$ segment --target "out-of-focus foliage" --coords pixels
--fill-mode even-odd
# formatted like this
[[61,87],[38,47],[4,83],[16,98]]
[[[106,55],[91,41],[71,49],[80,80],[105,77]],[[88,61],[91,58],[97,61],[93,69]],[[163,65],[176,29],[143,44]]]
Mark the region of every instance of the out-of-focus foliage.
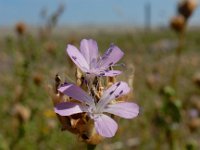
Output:
[[[105,140],[97,146],[97,149],[170,149],[169,144],[173,139],[175,146],[181,149],[200,149],[200,101],[199,74],[200,71],[199,30],[191,31],[186,34],[186,41],[180,62],[180,73],[176,83],[178,83],[176,89],[168,85],[174,69],[176,36],[172,31],[160,31],[148,33],[138,32],[129,33],[111,32],[96,32],[96,34],[84,33],[84,35],[73,32],[73,37],[66,33],[66,36],[54,36],[49,40],[40,40],[41,38],[37,36],[32,36],[29,31],[16,36],[2,37],[0,40],[0,68],[1,72],[0,77],[0,109],[1,124],[0,133],[0,149],[81,149],[85,147],[84,143],[78,142],[76,138],[68,132],[62,132],[61,127],[53,111],[53,106],[48,93],[49,89],[48,86],[54,84],[54,77],[58,72],[63,80],[74,81],[75,68],[70,61],[65,52],[66,44],[71,43],[78,45],[82,38],[92,38],[98,41],[100,50],[104,52],[111,42],[115,42],[125,52],[125,56],[122,61],[127,66],[119,68],[126,72],[121,76],[121,80],[130,81],[134,89],[130,101],[134,101],[139,104],[141,108],[139,117],[133,120],[119,120],[120,124],[120,128],[115,138]],[[167,41],[167,49],[165,49],[166,45],[163,41]],[[134,75],[132,71],[134,67]]]

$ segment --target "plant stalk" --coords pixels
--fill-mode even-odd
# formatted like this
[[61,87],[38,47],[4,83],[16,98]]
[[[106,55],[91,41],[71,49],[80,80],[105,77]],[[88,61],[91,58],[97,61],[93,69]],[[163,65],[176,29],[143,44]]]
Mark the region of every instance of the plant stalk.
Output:
[[97,145],[87,144],[87,150],[95,150],[96,146]]

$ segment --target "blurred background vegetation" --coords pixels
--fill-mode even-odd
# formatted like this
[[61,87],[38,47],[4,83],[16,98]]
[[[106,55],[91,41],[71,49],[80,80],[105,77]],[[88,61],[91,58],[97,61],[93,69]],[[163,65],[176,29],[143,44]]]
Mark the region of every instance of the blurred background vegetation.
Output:
[[[71,43],[79,47],[80,39],[87,38],[95,39],[98,43],[99,49],[102,53],[109,47],[110,43],[114,43],[124,51],[125,55],[121,62],[125,64],[125,67],[117,66],[125,72],[116,79],[127,81],[133,88],[133,93],[131,93],[130,100],[136,102],[140,107],[140,113],[138,117],[132,120],[118,120],[120,127],[115,137],[111,139],[106,139],[95,149],[111,150],[124,149],[165,150],[171,149],[184,150],[196,150],[200,149],[200,46],[200,29],[197,24],[188,25],[196,6],[193,0],[188,0],[189,4],[182,3],[174,6],[174,17],[165,20],[165,26],[155,25],[152,21],[151,17],[152,8],[151,1],[146,1],[144,8],[144,24],[141,26],[114,24],[104,25],[80,24],[77,26],[59,25],[59,19],[71,7],[58,2],[57,8],[51,12],[45,9],[41,9],[38,13],[38,17],[42,20],[37,26],[21,20],[8,26],[4,25],[0,25],[0,116],[1,120],[0,135],[0,149],[5,150],[14,149],[18,150],[33,149],[76,149],[82,149],[87,146],[76,138],[76,136],[66,131],[62,132],[60,124],[53,110],[53,104],[49,92],[49,86],[54,84],[55,75],[58,73],[62,79],[69,81],[74,81],[75,69],[65,51],[67,44]],[[191,3],[191,7],[185,7]]]

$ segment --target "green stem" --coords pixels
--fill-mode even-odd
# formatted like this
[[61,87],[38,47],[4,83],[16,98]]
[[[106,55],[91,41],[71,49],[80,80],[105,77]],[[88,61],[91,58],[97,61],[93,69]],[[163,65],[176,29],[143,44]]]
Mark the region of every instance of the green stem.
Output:
[[10,145],[10,149],[14,149],[15,147],[24,136],[25,135],[25,131],[24,126],[21,122],[20,125],[16,134],[17,134],[17,137],[15,138],[14,139],[11,143]]
[[178,43],[178,45],[176,49],[175,58],[174,70],[172,74],[171,81],[172,88],[173,86],[176,90],[177,85],[177,81],[180,71],[181,57],[184,45],[185,35],[185,30],[183,30],[180,34],[179,32],[179,36],[178,40],[179,38]]
[[169,147],[171,150],[175,150],[174,144],[175,146],[175,144],[172,131],[170,130],[172,129],[168,129],[166,132],[167,140],[168,138]]
[[96,145],[87,144],[87,150],[95,150],[96,146]]

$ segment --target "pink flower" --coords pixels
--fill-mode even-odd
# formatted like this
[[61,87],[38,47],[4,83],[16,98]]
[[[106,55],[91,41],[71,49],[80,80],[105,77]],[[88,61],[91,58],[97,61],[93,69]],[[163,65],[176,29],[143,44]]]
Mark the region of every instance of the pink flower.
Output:
[[80,51],[74,46],[69,44],[66,50],[69,56],[74,63],[85,73],[90,75],[101,76],[115,76],[120,74],[121,72],[122,71],[114,70],[109,70],[109,67],[113,66],[116,63],[123,57],[124,53],[116,46],[112,44],[108,50],[106,51],[102,57],[99,57],[98,48],[96,41],[89,39],[90,40],[83,39],[80,44]]
[[111,105],[111,101],[120,97],[123,95],[127,94],[130,90],[130,89],[127,84],[127,83],[121,81],[114,84],[109,88],[105,91],[100,99],[97,103],[95,99],[87,94],[87,93],[80,88],[73,84],[67,83],[61,86],[58,90],[62,93],[63,93],[72,98],[79,101],[79,103],[71,102],[63,102],[58,104],[54,109],[56,113],[62,116],[68,116],[79,113],[86,112],[90,118],[94,120],[94,125],[97,133],[105,137],[113,137],[117,131],[118,127],[117,123],[109,116],[103,113],[108,113],[128,119],[131,119],[137,116],[139,112],[139,108],[137,104],[130,102],[122,102],[112,103]]

